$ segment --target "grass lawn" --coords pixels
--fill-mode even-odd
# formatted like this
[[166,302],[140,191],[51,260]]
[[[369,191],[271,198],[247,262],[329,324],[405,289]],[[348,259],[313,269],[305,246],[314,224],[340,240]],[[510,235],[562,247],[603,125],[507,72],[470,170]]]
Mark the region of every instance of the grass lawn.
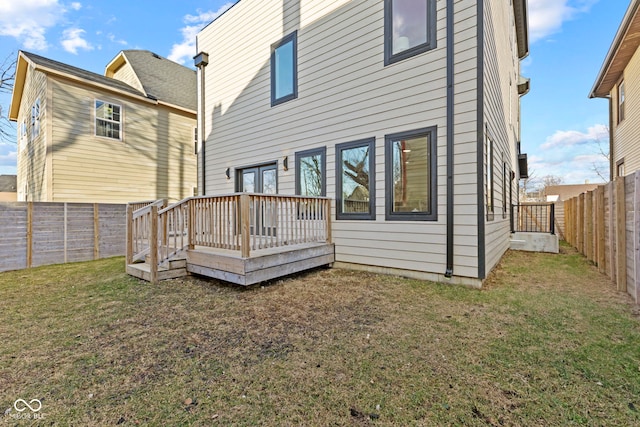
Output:
[[191,277],[152,285],[125,275],[123,258],[0,273],[0,424],[30,425],[29,410],[19,413],[12,407],[16,398],[41,400],[38,425],[196,425],[320,425],[569,425],[618,426],[640,425],[640,321],[638,308],[580,255],[565,245],[561,255],[509,252],[482,290],[334,269],[324,269],[246,289]]

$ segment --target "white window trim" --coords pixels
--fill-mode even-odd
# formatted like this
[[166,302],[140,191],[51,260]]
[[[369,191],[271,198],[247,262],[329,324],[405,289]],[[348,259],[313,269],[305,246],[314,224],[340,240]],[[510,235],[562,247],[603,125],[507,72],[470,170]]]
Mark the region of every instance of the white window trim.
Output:
[[[93,104],[92,108],[92,112],[94,128],[94,136],[98,138],[102,138],[107,140],[118,141],[123,141],[124,125],[124,105],[109,101],[102,100],[104,99],[95,98]],[[101,102],[105,104],[109,104],[120,108],[120,121],[118,122],[108,119],[98,118],[96,114],[96,102]],[[113,123],[117,123],[120,125],[119,136],[118,138],[114,138],[97,134],[97,121],[98,119],[107,121]]]

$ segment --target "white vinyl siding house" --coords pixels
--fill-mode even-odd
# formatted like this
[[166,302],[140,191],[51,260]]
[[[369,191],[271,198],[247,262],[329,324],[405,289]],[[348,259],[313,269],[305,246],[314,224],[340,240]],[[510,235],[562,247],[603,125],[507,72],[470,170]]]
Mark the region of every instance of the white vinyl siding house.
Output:
[[[300,193],[299,153],[318,151],[323,152],[325,194],[333,199],[332,228],[336,265],[438,280],[453,274],[452,281],[478,285],[509,244],[508,222],[499,210],[491,227],[485,227],[484,184],[477,181],[484,172],[482,146],[485,126],[493,129],[497,149],[515,171],[517,122],[507,130],[509,112],[496,106],[507,105],[509,96],[499,82],[519,77],[518,48],[478,33],[489,21],[511,32],[514,10],[508,1],[432,0],[415,2],[420,17],[415,35],[390,33],[390,9],[397,1],[282,0],[270,2],[241,0],[199,33],[197,47],[212,60],[201,69],[205,124],[199,159],[206,195],[224,194],[238,190],[238,171],[276,164],[278,194]],[[296,33],[297,96],[281,103],[272,103],[272,48]],[[486,59],[485,50],[493,50],[507,71],[501,73]],[[501,179],[496,171],[495,189],[502,189]],[[519,116],[519,102],[515,99],[513,116]],[[496,196],[496,206],[502,210],[501,197]],[[493,170],[502,170],[501,162]]]

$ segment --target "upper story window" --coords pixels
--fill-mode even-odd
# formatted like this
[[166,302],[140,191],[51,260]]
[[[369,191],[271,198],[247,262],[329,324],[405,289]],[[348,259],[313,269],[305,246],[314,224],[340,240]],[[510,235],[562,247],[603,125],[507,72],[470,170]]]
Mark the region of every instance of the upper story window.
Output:
[[386,136],[385,156],[386,166],[386,220],[437,220],[436,205],[437,207],[436,166],[436,127],[423,129]]
[[618,88],[618,123],[620,123],[625,117],[625,85],[624,80],[619,83]]
[[336,205],[337,209],[336,216],[337,220],[355,219],[375,220],[375,146],[375,138],[367,139],[336,145]]
[[26,149],[27,143],[27,123],[26,119],[23,119],[20,125],[20,130],[19,137],[20,135],[19,141],[19,145],[22,150]]
[[296,194],[304,196],[312,196],[317,197],[326,195],[326,147],[304,151],[296,153],[295,162],[296,160]]
[[384,13],[385,25],[385,65],[391,64],[424,52],[436,47],[436,15],[435,0],[385,0],[385,9]]
[[40,104],[40,100],[38,97],[32,107],[31,116],[31,138],[34,139],[39,136],[40,130],[40,110],[41,112]]
[[271,68],[271,105],[273,106],[297,98],[297,30],[271,47],[271,58],[270,62]]
[[96,136],[106,137],[116,139],[121,139],[121,106],[116,104],[109,103],[99,100],[95,100],[95,132]]
[[487,220],[492,221],[494,218],[494,172],[493,166],[494,160],[494,156],[493,152],[494,146],[494,142],[487,135],[486,146],[486,193],[487,215]]

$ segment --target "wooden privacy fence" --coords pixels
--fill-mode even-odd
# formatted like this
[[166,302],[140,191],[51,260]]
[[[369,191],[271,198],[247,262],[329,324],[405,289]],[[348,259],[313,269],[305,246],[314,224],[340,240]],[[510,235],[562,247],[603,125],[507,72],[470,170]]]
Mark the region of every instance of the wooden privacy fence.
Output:
[[627,292],[635,299],[636,303],[640,303],[640,171],[624,177],[620,177],[605,185],[598,186],[595,190],[587,192],[564,202],[565,240],[598,266],[599,270],[608,276],[616,283],[618,290]]
[[126,221],[126,205],[122,204],[53,203],[45,202],[10,202],[0,204],[0,271],[14,270],[52,264],[91,260],[115,256],[125,255]]

